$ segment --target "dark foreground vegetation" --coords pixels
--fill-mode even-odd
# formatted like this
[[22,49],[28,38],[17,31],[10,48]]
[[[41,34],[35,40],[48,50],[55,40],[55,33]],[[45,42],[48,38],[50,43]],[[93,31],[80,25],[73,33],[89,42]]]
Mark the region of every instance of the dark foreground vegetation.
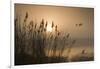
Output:
[[[47,32],[47,30],[48,22],[43,19],[42,19],[40,23],[35,22],[37,21],[31,20],[29,23],[28,20],[29,15],[27,11],[25,15],[25,16],[23,20],[24,21],[20,21],[22,20],[20,16],[16,17],[15,20],[15,65],[21,65],[36,64],[53,63],[66,62],[69,60],[67,59],[69,56],[71,49],[75,43],[76,41],[77,40],[72,40],[70,34],[71,33],[62,34],[64,33],[60,32],[58,26],[54,24],[54,23],[52,20],[51,27],[53,31],[51,32]],[[66,55],[66,57],[63,57],[63,53],[65,50],[65,49],[67,50]],[[56,55],[57,53],[58,51],[58,55]]]

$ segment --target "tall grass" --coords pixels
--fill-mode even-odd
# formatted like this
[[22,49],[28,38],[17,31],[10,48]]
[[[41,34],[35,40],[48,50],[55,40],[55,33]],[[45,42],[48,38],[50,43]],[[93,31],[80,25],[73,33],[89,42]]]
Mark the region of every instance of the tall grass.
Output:
[[[51,32],[47,32],[47,30],[48,22],[43,19],[42,19],[40,23],[38,23],[32,20],[29,22],[28,23],[28,19],[29,15],[28,12],[26,12],[23,22],[21,22],[21,17],[19,16],[20,17],[16,17],[15,22],[15,55],[16,57],[14,58],[18,60],[15,61],[18,63],[20,63],[16,61],[19,61],[19,59],[16,58],[29,58],[27,57],[29,56],[33,57],[28,59],[31,59],[32,63],[39,63],[54,62],[62,62],[67,60],[68,59],[64,60],[61,59],[64,59],[63,56],[64,51],[67,49],[68,50],[68,54],[67,52],[66,57],[68,57],[70,53],[71,49],[75,42],[75,40],[71,40],[70,37],[71,39],[70,33],[62,34],[64,33],[60,32],[57,25],[56,26],[52,20],[52,23],[51,28],[55,31]],[[22,56],[21,57],[18,55],[27,55],[25,54],[29,55],[26,57]],[[22,61],[23,65],[25,61]],[[58,52],[58,56],[57,54]]]

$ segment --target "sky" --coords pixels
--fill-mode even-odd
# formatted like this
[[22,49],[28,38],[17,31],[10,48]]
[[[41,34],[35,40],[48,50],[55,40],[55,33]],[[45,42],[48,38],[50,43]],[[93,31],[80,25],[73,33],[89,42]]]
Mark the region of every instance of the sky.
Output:
[[[50,6],[46,5],[48,6],[41,5],[23,4],[15,4],[15,18],[16,16],[16,15],[20,15],[23,19],[24,17],[26,12],[28,12],[29,16],[29,20],[28,18],[29,21],[32,20],[39,22],[37,23],[41,22],[42,18],[43,19],[47,21],[49,22],[47,23],[51,23],[53,20],[54,24],[57,24],[60,31],[69,32],[73,38],[80,38],[78,39],[83,38],[81,39],[87,38],[91,39],[95,37],[93,37],[94,35],[94,27],[93,29],[94,25],[94,10],[93,8],[89,8],[73,7],[69,7],[65,6],[67,7],[61,6]],[[75,25],[80,23],[84,24],[80,27],[75,27],[77,26]]]
[[[70,34],[73,39],[77,39],[78,40],[78,44],[79,43],[82,45],[87,44],[87,46],[92,45],[93,47],[94,35],[94,9],[92,8],[80,7],[76,7],[62,6],[58,6],[42,5],[26,4],[15,4],[15,19],[18,16],[20,16],[22,20],[24,20],[22,19],[26,16],[25,15],[27,11],[29,15],[28,20],[28,21],[32,21],[31,20],[38,22],[36,23],[40,23],[42,19],[43,19],[49,23],[51,24],[52,22],[53,21],[55,25],[58,25],[59,30],[66,33],[70,33]],[[81,22],[82,26],[76,26],[76,24],[80,24]]]

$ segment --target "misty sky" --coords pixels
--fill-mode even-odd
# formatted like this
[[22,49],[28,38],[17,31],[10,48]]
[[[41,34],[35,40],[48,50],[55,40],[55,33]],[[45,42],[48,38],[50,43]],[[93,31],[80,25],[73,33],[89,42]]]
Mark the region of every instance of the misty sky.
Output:
[[[57,24],[60,31],[67,32],[69,32],[71,34],[72,38],[83,39],[83,40],[86,39],[93,39],[94,37],[93,38],[94,34],[94,27],[93,29],[94,25],[94,9],[92,8],[83,8],[75,7],[77,8],[73,7],[67,7],[59,6],[61,7],[57,6],[47,6],[35,5],[27,4],[29,5],[23,4],[15,4],[15,17],[20,15],[22,19],[22,21],[24,17],[26,12],[30,13],[29,14],[29,19],[28,17],[29,22],[31,20],[37,21],[35,22],[40,23],[43,18],[46,22],[47,20],[49,24],[50,23],[53,21],[54,21],[54,24]],[[79,27],[75,27],[77,26],[75,25],[80,23],[84,24],[83,25]]]

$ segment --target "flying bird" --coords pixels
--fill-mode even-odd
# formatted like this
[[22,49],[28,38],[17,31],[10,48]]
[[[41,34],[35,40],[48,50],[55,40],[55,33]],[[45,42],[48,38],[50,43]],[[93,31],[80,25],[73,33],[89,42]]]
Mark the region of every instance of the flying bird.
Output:
[[80,23],[79,26],[82,26],[84,24]]
[[79,27],[83,25],[84,24],[80,23],[75,25]]

